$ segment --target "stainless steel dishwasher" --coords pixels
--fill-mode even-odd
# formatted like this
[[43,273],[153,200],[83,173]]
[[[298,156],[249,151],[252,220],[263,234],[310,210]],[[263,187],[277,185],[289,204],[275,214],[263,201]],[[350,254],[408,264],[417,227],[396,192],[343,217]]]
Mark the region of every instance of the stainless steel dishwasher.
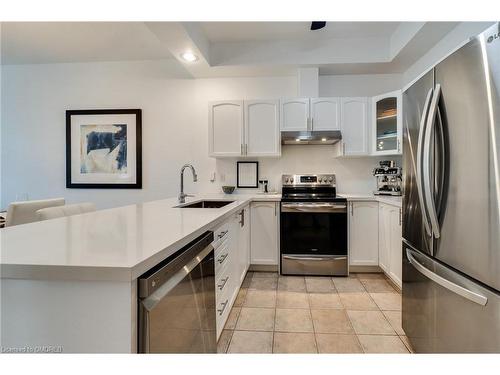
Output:
[[139,341],[138,345],[140,353],[216,353],[215,278],[214,265],[213,232],[207,232],[140,277],[138,283],[139,305]]

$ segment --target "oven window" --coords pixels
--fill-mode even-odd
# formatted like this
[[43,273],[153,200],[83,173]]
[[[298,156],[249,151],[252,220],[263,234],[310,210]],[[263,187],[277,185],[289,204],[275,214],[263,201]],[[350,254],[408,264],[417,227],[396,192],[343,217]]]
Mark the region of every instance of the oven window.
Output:
[[325,255],[347,255],[347,213],[311,213],[303,212],[299,213],[293,212],[281,212],[281,234],[280,245],[282,254]]

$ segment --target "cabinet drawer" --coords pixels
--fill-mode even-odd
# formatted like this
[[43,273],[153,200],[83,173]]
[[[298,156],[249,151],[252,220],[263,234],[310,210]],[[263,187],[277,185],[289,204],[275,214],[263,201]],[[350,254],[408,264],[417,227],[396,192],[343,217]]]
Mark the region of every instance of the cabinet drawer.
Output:
[[219,337],[224,327],[230,312],[231,308],[231,301],[232,297],[230,288],[225,288],[226,290],[221,293],[216,300],[216,322],[217,338]]
[[221,252],[225,251],[226,249],[230,248],[230,240],[227,236],[217,242],[216,246],[214,246],[214,254],[215,258],[217,258]]
[[231,260],[229,241],[226,241],[226,242],[223,246],[219,247],[215,253],[215,272],[216,278],[219,274],[220,270],[224,268],[227,264],[229,264]]
[[228,263],[223,267],[220,270],[218,274],[216,274],[215,288],[216,290],[216,301],[220,301],[222,295],[229,289],[231,289],[231,285],[234,285],[233,279],[234,277],[234,272],[232,264]]
[[230,237],[229,224],[230,223],[226,222],[217,227],[214,231],[214,240],[212,243],[216,253],[219,247]]

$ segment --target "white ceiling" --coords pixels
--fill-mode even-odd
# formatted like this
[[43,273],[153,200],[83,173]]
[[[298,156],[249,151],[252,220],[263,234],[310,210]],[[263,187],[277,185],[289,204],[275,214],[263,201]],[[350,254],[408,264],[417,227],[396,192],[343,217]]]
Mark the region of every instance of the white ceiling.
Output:
[[2,22],[2,32],[1,55],[3,64],[51,63],[72,62],[110,61],[157,59],[172,58],[170,53],[142,22]]
[[[324,29],[317,31],[309,31],[310,22],[81,22],[21,22],[7,23],[3,22],[2,27],[1,62],[6,64],[68,63],[79,62],[175,59],[191,77],[291,75],[301,66],[318,66],[321,74],[350,74],[401,73],[407,69],[458,24],[457,22],[328,22]],[[187,63],[178,56],[189,49],[200,57],[196,63]]]
[[396,22],[328,22],[322,30],[310,31],[311,22],[202,22],[201,27],[210,41],[216,43],[229,42],[272,41],[282,40],[286,41],[295,40],[317,40],[335,38],[353,38],[370,36],[373,37],[390,37],[400,23]]

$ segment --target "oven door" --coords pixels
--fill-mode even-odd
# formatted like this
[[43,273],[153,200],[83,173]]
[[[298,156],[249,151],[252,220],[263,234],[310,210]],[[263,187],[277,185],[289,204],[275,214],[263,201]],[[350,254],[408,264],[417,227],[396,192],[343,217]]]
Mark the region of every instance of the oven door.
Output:
[[291,275],[347,275],[347,202],[281,202],[281,209],[280,232],[281,273]]

